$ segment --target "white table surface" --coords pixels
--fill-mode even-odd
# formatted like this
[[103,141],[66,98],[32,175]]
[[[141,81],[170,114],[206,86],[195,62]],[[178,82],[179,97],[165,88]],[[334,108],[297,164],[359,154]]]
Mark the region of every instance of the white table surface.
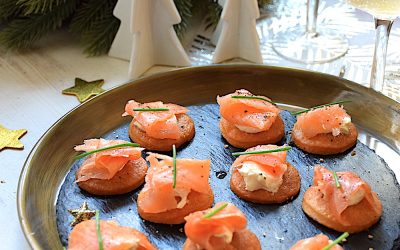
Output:
[[[54,122],[67,112],[79,104],[78,100],[73,96],[62,95],[61,90],[73,86],[75,76],[90,81],[101,78],[105,79],[104,89],[109,89],[128,81],[127,73],[128,69],[128,62],[106,56],[89,58],[84,55],[82,50],[67,32],[59,32],[42,42],[32,51],[24,53],[6,53],[0,50],[0,124],[10,129],[27,129],[28,133],[20,140],[26,147],[22,150],[4,150],[0,152],[0,179],[6,183],[0,183],[0,249],[28,249],[29,247],[24,237],[19,223],[16,206],[16,195],[19,175],[23,165],[30,151],[41,136]],[[166,70],[157,68],[150,71]]]

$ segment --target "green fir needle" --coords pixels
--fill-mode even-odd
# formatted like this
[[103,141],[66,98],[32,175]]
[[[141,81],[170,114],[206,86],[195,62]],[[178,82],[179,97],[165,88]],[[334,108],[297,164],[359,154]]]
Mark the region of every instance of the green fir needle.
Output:
[[301,111],[294,112],[290,113],[293,115],[297,115],[308,112],[315,109],[331,106],[338,104],[342,104],[352,102],[348,100],[344,100],[346,101],[339,101],[326,104],[316,106],[309,109],[305,109]]
[[169,111],[169,109],[167,108],[136,108],[132,110],[135,111],[146,112],[159,111]]
[[97,237],[99,248],[99,250],[104,250],[103,242],[101,233],[100,228],[99,211],[100,210],[96,210],[96,229]]
[[176,148],[174,144],[173,146],[173,188],[176,188],[177,170],[176,163]]
[[349,236],[349,234],[350,233],[346,232],[344,233],[339,237],[331,243],[323,248],[321,249],[324,250],[328,250],[332,248],[334,246],[338,244],[343,241],[343,240]]
[[334,171],[332,171],[333,177],[335,181],[336,187],[340,189],[341,186],[336,172]]
[[238,156],[245,155],[261,154],[272,153],[276,152],[287,151],[291,149],[293,147],[287,146],[282,147],[268,150],[255,151],[241,152],[236,152],[231,154],[236,157]]
[[76,156],[75,159],[80,159],[88,155],[99,152],[112,149],[124,147],[139,147],[140,145],[136,143],[122,143],[124,144],[120,144],[109,146],[102,148],[86,152]]
[[274,105],[276,105],[276,103],[274,103],[274,102],[263,97],[257,96],[231,96],[231,98],[238,99],[253,99],[265,101]]
[[228,206],[228,203],[226,203],[218,207],[213,209],[204,215],[203,218],[207,219],[210,218],[226,207]]

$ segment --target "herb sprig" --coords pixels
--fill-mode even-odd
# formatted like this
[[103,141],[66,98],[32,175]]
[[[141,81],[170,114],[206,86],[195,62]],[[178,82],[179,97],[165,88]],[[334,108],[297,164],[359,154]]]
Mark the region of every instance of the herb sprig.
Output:
[[96,210],[96,231],[97,237],[99,248],[100,250],[104,250],[103,242],[100,228],[99,211],[100,210]]
[[337,187],[339,190],[341,186],[339,180],[339,179],[336,172],[334,171],[332,171],[333,179],[334,177],[336,187]]
[[133,111],[147,112],[160,111],[169,111],[169,108],[134,108]]
[[231,96],[231,98],[238,99],[255,99],[265,101],[274,105],[276,105],[276,103],[263,97],[257,96],[242,96],[234,95],[236,96]]
[[328,245],[321,249],[324,250],[328,250],[332,248],[334,246],[338,244],[348,237],[350,235],[348,234],[350,233],[346,232],[344,233],[335,240],[333,241]]
[[326,104],[316,106],[309,109],[303,109],[305,110],[295,112],[291,112],[292,115],[297,115],[308,112],[312,110],[314,110],[320,108],[331,106],[338,104],[342,104],[352,102],[349,100],[346,100],[342,101],[338,101]]
[[276,148],[268,150],[253,151],[243,152],[236,152],[231,154],[236,157],[238,156],[245,155],[261,154],[272,153],[276,152],[287,151],[291,149],[293,147],[289,146],[283,146],[285,147]]
[[172,149],[173,153],[173,188],[176,188],[177,176],[177,168],[176,164],[177,166],[176,157],[176,148],[174,144]]
[[103,151],[124,147],[139,147],[140,145],[136,143],[121,143],[123,144],[118,144],[101,148],[94,150],[83,153],[76,156],[75,159],[80,159],[88,155]]
[[207,219],[210,218],[216,214],[220,211],[228,206],[228,203],[224,203],[224,204],[218,207],[213,209],[204,215],[203,218]]

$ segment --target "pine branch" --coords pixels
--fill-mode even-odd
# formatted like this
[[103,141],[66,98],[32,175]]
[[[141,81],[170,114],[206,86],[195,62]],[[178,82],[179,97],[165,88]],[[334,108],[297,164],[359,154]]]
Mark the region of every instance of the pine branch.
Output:
[[54,7],[52,11],[42,14],[34,14],[23,17],[19,17],[13,20],[4,28],[0,32],[0,44],[9,49],[24,49],[32,46],[32,44],[50,32],[60,28],[64,21],[72,15],[76,8],[78,0],[69,0],[64,4]]
[[95,56],[107,53],[109,50],[115,37],[119,27],[120,21],[113,16],[108,16],[101,20],[95,23],[94,24],[93,28],[83,33],[82,32],[81,41],[85,48],[84,52],[90,56]]
[[0,21],[6,21],[11,19],[18,15],[21,11],[20,7],[17,5],[16,0],[0,0]]
[[18,2],[16,3],[22,7],[23,7],[24,11],[23,11],[25,15],[36,14],[42,14],[50,12],[56,7],[66,3],[72,0],[14,0]]
[[81,5],[76,12],[70,26],[70,30],[78,35],[91,29],[103,19],[113,15],[113,11],[118,0],[84,0]]
[[[181,23],[174,25],[174,27],[175,31],[180,39],[182,38],[190,22],[190,20],[192,16],[192,9],[193,5],[192,0],[174,0],[177,9],[181,17]],[[196,0],[199,1],[201,0]]]

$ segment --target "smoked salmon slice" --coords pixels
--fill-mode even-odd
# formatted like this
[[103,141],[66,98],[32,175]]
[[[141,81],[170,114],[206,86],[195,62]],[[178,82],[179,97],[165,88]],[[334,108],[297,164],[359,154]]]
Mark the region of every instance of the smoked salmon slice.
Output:
[[[178,208],[182,208],[186,203],[188,194],[192,191],[195,191],[207,194],[209,189],[210,160],[180,159],[176,159],[176,188],[173,188],[173,158],[165,155],[150,153],[146,159],[150,164],[150,168],[147,173],[145,181],[145,185],[141,193],[148,193],[146,199],[138,199],[138,205],[145,213],[159,213]],[[180,197],[180,201],[177,201],[176,197]]]
[[[345,223],[346,222],[341,219],[341,215],[347,207],[360,203],[365,198],[371,206],[371,208],[375,209],[374,202],[372,195],[372,191],[369,185],[365,182],[358,176],[354,173],[350,172],[336,172],[340,184],[340,188],[337,187],[332,171],[329,170],[321,166],[317,165],[314,169],[314,179],[313,184],[318,187],[318,188],[330,202],[329,206],[331,211],[335,213],[333,214],[338,221]],[[377,209],[376,211],[377,215],[379,212]]]
[[[75,182],[80,182],[85,181],[91,179],[102,179],[106,180],[110,179],[127,164],[130,160],[138,160],[141,156],[141,152],[144,148],[134,147],[121,147],[123,148],[118,148],[107,150],[102,151],[89,155],[82,164],[80,171],[81,177]],[[74,149],[77,151],[86,151],[86,152],[110,146],[119,144],[128,143],[127,141],[119,140],[91,139],[85,140],[83,145],[76,146]]]
[[[215,244],[217,241],[212,242],[212,238],[223,238],[221,245],[232,242],[233,233],[246,229],[247,224],[247,220],[245,216],[237,207],[230,203],[220,202],[215,205],[214,208],[201,211],[195,212],[185,217],[186,223],[184,229],[186,235],[190,240],[198,245],[202,249],[212,250],[217,249],[222,249],[221,246]],[[223,205],[227,204],[227,206],[212,216],[212,217],[207,218],[203,217],[209,212],[216,208],[223,206]]]
[[[263,131],[267,131],[272,125],[275,121],[280,111],[277,107],[270,102],[258,99],[248,99],[232,98],[232,96],[255,96],[246,89],[236,90],[235,93],[217,97],[217,101],[220,106],[220,112],[222,117],[229,122],[235,125],[236,127],[244,132],[251,133],[258,133]],[[268,100],[270,100],[266,97],[261,97]]]
[[[313,237],[304,239],[299,241],[288,250],[320,250],[327,246],[332,242],[327,236],[323,234],[320,234]],[[332,247],[331,246],[330,250],[343,250],[343,249],[340,245],[336,245]]]
[[[133,100],[129,100],[125,107],[125,112],[123,116],[129,115],[133,117],[134,124],[146,133],[150,137],[160,139],[176,139],[180,138],[178,122],[176,115],[183,114],[188,112],[187,108],[174,104],[165,104],[160,101],[156,102],[144,103],[139,103]],[[169,111],[134,111],[134,109],[145,109],[148,108],[165,108]]]
[[[103,243],[104,250],[155,250],[156,248],[152,245],[144,234],[134,229],[127,227],[119,226],[118,223],[110,221],[100,221],[100,231]],[[88,220],[80,223],[74,227],[69,237],[69,243],[68,250],[99,250],[99,245],[96,227],[96,221],[92,220]]]
[[351,123],[351,118],[346,112],[341,105],[335,104],[337,105],[328,106],[320,108],[315,109],[302,114],[297,117],[296,125],[302,132],[305,138],[311,138],[319,134],[328,134],[330,133],[337,137],[340,134],[345,134],[349,133],[347,125]]
[[[286,161],[287,151],[282,151],[278,152],[268,153],[262,154],[246,155],[242,155],[237,158],[232,165],[232,168],[240,168],[244,163],[249,162],[255,163],[259,168],[262,171],[267,173],[271,176],[278,177],[282,178],[282,176],[285,172],[287,170],[287,166]],[[273,145],[260,145],[245,151],[258,151],[269,150],[279,148],[279,146]]]

